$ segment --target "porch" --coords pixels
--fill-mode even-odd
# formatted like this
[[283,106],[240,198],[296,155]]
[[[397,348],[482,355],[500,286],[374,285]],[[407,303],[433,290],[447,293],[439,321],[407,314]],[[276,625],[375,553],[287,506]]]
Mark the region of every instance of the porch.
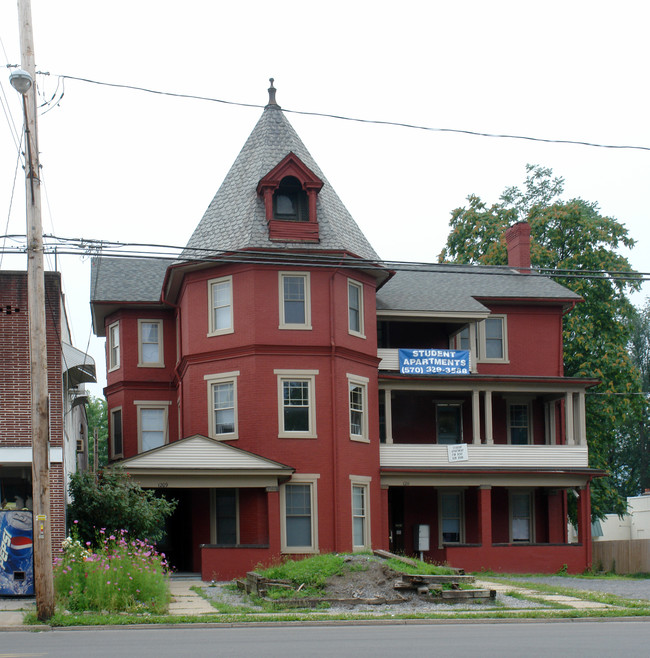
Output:
[[[494,485],[468,484],[469,478],[437,478],[429,484],[426,477],[382,472],[382,486],[387,488],[390,550],[423,557],[427,560],[472,571],[489,570],[504,572],[531,572],[553,573],[565,567],[572,573],[582,572],[591,565],[589,480],[582,479],[583,485],[558,487],[539,484],[523,486],[514,476],[500,478]],[[574,508],[578,523],[578,541],[571,544],[568,539],[567,526],[570,506]],[[481,480],[488,481],[484,473]]]

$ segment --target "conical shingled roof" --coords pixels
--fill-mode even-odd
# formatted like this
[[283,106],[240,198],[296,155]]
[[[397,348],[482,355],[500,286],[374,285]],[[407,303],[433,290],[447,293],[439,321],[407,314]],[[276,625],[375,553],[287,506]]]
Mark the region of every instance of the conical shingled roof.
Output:
[[[194,250],[234,251],[248,249],[332,250],[349,252],[361,258],[375,260],[378,256],[329,183],[278,105],[269,103],[191,237],[181,258],[204,257],[206,252]],[[257,193],[257,185],[264,176],[287,156],[291,151],[324,182],[317,201],[317,213],[320,239],[318,243],[280,243],[270,240],[263,199]]]

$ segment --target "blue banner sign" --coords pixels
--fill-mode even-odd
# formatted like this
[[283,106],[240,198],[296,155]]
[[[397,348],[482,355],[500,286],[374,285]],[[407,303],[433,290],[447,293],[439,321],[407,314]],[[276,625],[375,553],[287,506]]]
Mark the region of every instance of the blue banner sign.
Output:
[[400,373],[410,375],[470,375],[470,367],[469,350],[423,349],[399,349],[399,359]]

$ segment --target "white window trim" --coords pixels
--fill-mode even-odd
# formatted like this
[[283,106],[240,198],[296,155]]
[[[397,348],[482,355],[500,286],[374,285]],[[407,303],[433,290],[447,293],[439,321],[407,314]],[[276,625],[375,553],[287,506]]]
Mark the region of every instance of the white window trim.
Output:
[[163,419],[164,429],[163,446],[169,443],[168,417],[168,411],[169,407],[172,403],[169,401],[146,401],[136,400],[133,403],[137,410],[137,431],[138,453],[143,453],[142,444],[141,413],[139,412],[143,409],[159,409],[163,410]]
[[[316,407],[315,384],[315,377],[319,374],[319,370],[294,370],[277,369],[273,372],[277,375],[278,395],[278,438],[317,438],[316,423]],[[303,380],[309,382],[309,430],[305,432],[301,431],[285,431],[284,426],[284,411],[283,382],[290,380]]]
[[[349,432],[349,440],[367,443],[370,442],[368,426],[368,389],[369,379],[355,374],[347,373],[348,386]],[[352,412],[350,396],[350,386],[360,386],[362,389],[362,434],[352,434]]]
[[[286,330],[311,330],[311,305],[310,282],[310,273],[302,271],[280,271],[278,275],[279,309],[279,329]],[[304,287],[305,323],[288,323],[285,321],[284,306],[284,277],[301,277],[305,280]]]
[[[210,490],[210,542],[213,544],[218,544],[216,512],[216,493],[217,489],[214,488]],[[236,526],[236,545],[240,545],[240,519],[239,492],[239,488],[235,488]]]
[[[234,301],[233,284],[233,280],[232,276],[227,276],[208,280],[207,284],[208,304],[208,337],[216,336],[234,333],[234,320],[233,307]],[[230,320],[229,327],[221,329],[216,329],[214,325],[213,287],[213,286],[228,281],[230,290]]]
[[503,356],[499,358],[488,358],[486,355],[486,341],[485,320],[478,322],[478,361],[482,363],[509,363],[508,348],[507,315],[503,314],[492,314],[486,319],[501,319],[502,323],[502,344]]
[[[371,549],[372,545],[371,538],[370,494],[370,484],[373,478],[366,476],[350,475],[351,487],[351,506],[352,538],[352,551],[362,551]],[[365,506],[364,513],[364,545],[356,545],[354,542],[354,522],[355,518],[354,511],[354,487],[359,487],[363,488],[365,492],[364,499]]]
[[[348,311],[348,330],[349,334],[365,339],[366,337],[364,323],[364,293],[363,284],[353,279],[347,279]],[[359,292],[359,331],[351,329],[350,302],[350,288],[352,287],[356,288]]]
[[[478,369],[476,365],[479,359],[477,335],[477,327],[476,323],[472,322],[468,324],[469,338],[470,372],[476,373]],[[460,334],[462,330],[460,330],[451,335],[450,342],[450,349],[460,350],[464,349],[461,344],[461,338]]]
[[[530,489],[511,489],[509,492],[509,542],[519,545],[535,544],[535,515],[534,494],[534,490]],[[529,529],[530,539],[527,541],[514,541],[513,536],[513,506],[512,499],[514,495],[528,495],[529,511]]]
[[[318,553],[318,527],[317,482],[320,477],[320,474],[297,474],[291,478],[291,480],[280,487],[281,541],[281,552],[292,554]],[[286,517],[286,486],[294,484],[306,484],[310,486],[311,504],[311,546],[287,546]]]
[[[437,503],[438,511],[438,548],[441,549],[445,546],[454,545],[461,545],[465,543],[465,501],[464,490],[460,489],[438,489]],[[443,518],[442,495],[455,495],[459,496],[460,524],[460,542],[445,542],[443,539]]]
[[[209,433],[209,437],[219,440],[234,440],[239,438],[238,431],[238,402],[237,379],[240,375],[240,371],[232,371],[230,372],[205,375],[204,378],[207,384],[208,415]],[[234,431],[231,433],[216,434],[213,394],[213,385],[218,384],[223,384],[226,383],[233,383],[234,412]]]
[[524,398],[508,397],[506,405],[507,435],[507,443],[513,446],[511,438],[511,407],[515,405],[518,406],[526,406],[528,410],[527,413],[528,429],[527,427],[528,439],[527,444],[514,444],[517,445],[531,445],[534,443],[533,438],[533,429],[532,406],[530,398]]
[[[108,372],[114,371],[120,368],[121,355],[120,334],[120,322],[116,321],[108,326],[108,337],[107,341],[108,351]],[[117,341],[117,346],[114,345],[113,337],[114,339],[113,330],[116,329]],[[113,359],[114,347],[116,347],[116,356],[115,363]]]
[[[110,416],[111,446],[110,446],[112,458],[119,458],[124,456],[124,415],[121,406],[113,408],[110,412]],[[115,445],[114,441],[115,435],[114,425],[115,427],[114,414],[120,412],[121,417],[121,421],[122,449],[121,453],[114,450]]]
[[[138,319],[138,367],[155,368],[164,368],[164,352],[163,329],[163,319],[144,319]],[[155,362],[143,362],[143,351],[142,328],[142,324],[158,324],[158,353],[159,359]]]

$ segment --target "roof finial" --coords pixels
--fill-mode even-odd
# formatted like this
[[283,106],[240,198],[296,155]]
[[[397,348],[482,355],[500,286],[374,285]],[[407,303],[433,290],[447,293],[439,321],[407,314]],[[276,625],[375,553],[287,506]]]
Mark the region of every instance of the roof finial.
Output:
[[274,78],[269,78],[270,83],[270,87],[268,88],[269,98],[268,106],[275,106],[279,107],[279,106],[276,101],[275,97],[276,89],[273,85],[274,81]]

